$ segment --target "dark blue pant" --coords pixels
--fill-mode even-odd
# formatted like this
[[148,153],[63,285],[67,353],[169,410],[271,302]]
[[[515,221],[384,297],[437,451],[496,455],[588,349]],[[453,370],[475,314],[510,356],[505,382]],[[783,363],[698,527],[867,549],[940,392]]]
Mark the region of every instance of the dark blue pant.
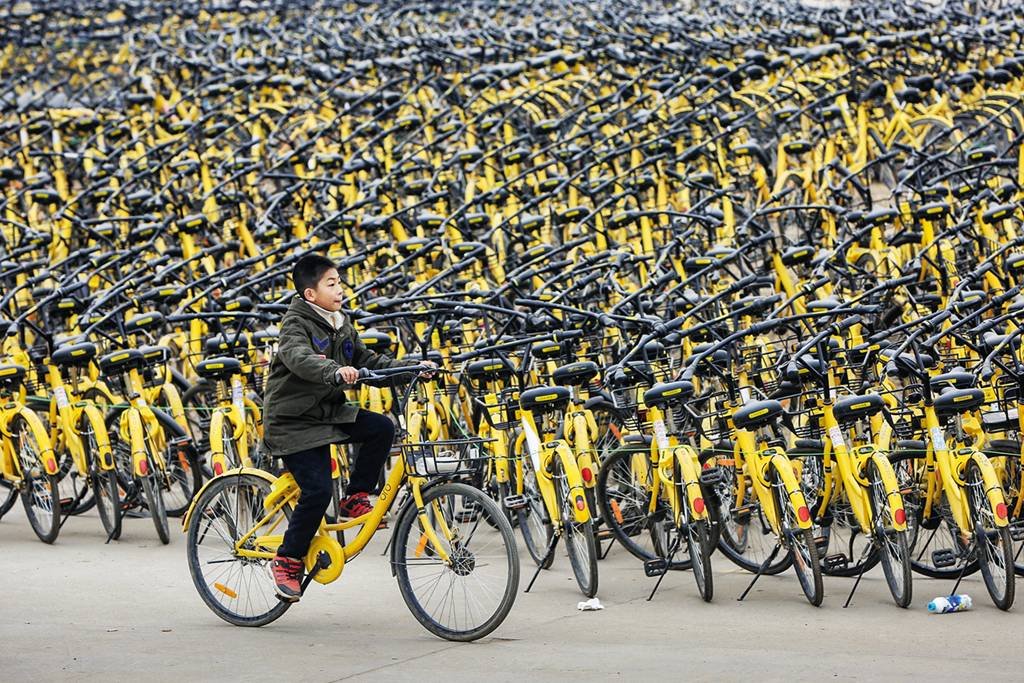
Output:
[[[303,559],[331,501],[332,491],[330,445],[325,445],[281,457],[301,490],[299,500],[293,512],[278,555]],[[360,444],[351,476],[345,495],[372,492],[376,486],[391,449],[394,436],[394,424],[386,416],[360,409],[355,422],[343,426],[349,442]]]

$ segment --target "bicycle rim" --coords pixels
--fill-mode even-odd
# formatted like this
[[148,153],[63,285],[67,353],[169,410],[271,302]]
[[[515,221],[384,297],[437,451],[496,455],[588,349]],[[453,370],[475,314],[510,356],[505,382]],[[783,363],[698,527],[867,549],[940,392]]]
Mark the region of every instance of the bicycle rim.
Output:
[[912,598],[912,577],[906,531],[899,531],[894,528],[895,522],[893,511],[877,466],[873,461],[868,461],[867,478],[869,482],[869,496],[873,525],[873,535],[889,590],[896,604],[900,607],[908,607]]
[[[214,480],[196,502],[186,540],[189,569],[195,586],[205,604],[221,619],[236,626],[262,626],[279,618],[293,603],[279,601],[267,559],[239,557],[235,550],[236,541],[250,532],[265,514],[263,502],[272,485],[264,479],[253,475],[232,475]],[[283,534],[292,510],[287,506],[264,521],[255,536]],[[249,539],[245,547],[250,550],[256,550],[255,540]],[[272,552],[277,548],[264,548]]]
[[781,532],[785,538],[796,575],[807,600],[814,606],[820,606],[824,596],[821,568],[811,529],[800,529],[796,511],[783,484],[777,475],[773,475],[772,486],[780,520]]
[[562,532],[567,553],[578,585],[582,593],[588,598],[596,596],[598,584],[597,551],[592,520],[581,523],[575,521],[568,483],[560,461],[556,461],[557,465],[553,477],[555,481],[562,512]]
[[[449,557],[449,563],[442,560],[421,527],[415,507],[407,508],[396,528],[392,558],[402,597],[417,620],[434,635],[452,641],[471,641],[486,636],[501,624],[514,603],[519,581],[519,563],[512,529],[499,507],[480,490],[463,483],[446,483],[423,491],[424,505],[432,512],[431,523],[442,547]],[[450,533],[442,535],[441,528],[447,528]],[[465,515],[465,510],[472,510],[475,514]]]
[[18,416],[11,422],[11,431],[15,436],[17,453],[22,471],[23,478],[21,497],[24,508],[32,529],[39,539],[45,543],[54,543],[60,530],[61,508],[59,496],[59,485],[56,477],[45,472],[42,460],[42,450],[36,441],[28,424],[22,417]]
[[1015,589],[1015,577],[1011,543],[1008,528],[997,526],[985,490],[984,483],[980,469],[974,461],[968,464],[966,487],[976,546],[975,552],[987,590],[994,604],[1001,610],[1007,610],[1013,605]]

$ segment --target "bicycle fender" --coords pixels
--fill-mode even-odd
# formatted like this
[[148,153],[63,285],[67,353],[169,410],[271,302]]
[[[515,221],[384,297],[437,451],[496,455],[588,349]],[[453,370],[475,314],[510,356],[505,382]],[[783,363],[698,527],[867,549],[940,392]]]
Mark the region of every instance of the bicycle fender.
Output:
[[1007,508],[1003,491],[990,460],[980,451],[974,450],[970,457],[978,466],[981,472],[986,493],[997,527],[1004,527],[1008,525]]
[[[812,525],[812,519],[804,497],[795,476],[791,463],[788,458],[777,452],[771,459],[772,465],[782,480],[787,495],[798,511],[798,517],[797,521],[800,529],[810,529]],[[806,515],[799,515],[800,510],[806,511]]]
[[679,465],[686,493],[687,501],[693,519],[706,519],[708,514],[700,484],[700,468],[697,454],[690,445],[680,445],[675,448],[673,454]]
[[907,518],[902,496],[891,462],[879,451],[875,450],[870,457],[875,464],[884,485],[886,495],[893,510],[893,528],[897,531],[905,531],[907,527]]

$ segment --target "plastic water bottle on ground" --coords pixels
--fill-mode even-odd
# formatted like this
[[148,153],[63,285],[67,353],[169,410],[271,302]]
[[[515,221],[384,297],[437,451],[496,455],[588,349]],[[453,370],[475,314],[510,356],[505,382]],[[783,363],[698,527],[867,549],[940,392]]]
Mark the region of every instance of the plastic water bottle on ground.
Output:
[[966,611],[972,607],[972,600],[970,596],[966,594],[961,594],[957,595],[943,596],[933,599],[927,606],[929,612],[940,614],[945,613]]

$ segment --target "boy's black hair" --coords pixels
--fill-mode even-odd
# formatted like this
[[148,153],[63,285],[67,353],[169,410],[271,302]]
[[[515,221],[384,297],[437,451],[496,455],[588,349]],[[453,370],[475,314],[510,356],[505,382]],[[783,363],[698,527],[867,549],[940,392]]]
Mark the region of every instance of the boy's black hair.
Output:
[[305,289],[310,288],[314,289],[327,271],[337,268],[336,264],[330,259],[318,254],[307,254],[298,259],[292,269],[292,280],[297,293],[301,298]]

